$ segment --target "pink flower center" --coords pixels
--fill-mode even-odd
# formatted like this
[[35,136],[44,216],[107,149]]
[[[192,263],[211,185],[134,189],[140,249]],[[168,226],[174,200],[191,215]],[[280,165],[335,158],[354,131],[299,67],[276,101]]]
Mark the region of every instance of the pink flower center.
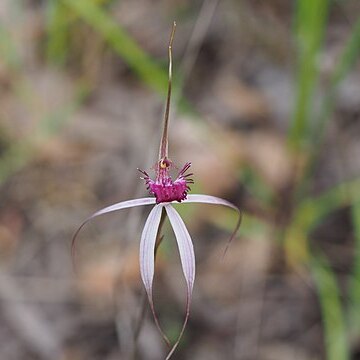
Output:
[[183,168],[179,173],[174,181],[172,179],[170,175],[170,169],[172,165],[171,161],[165,157],[159,161],[156,167],[156,179],[153,181],[145,171],[139,170],[144,176],[143,177],[150,193],[156,197],[156,202],[159,203],[176,201],[180,202],[186,199],[188,191],[190,190],[189,184],[194,184],[193,179],[189,178],[194,174],[190,173],[186,174],[192,163],[186,163]]

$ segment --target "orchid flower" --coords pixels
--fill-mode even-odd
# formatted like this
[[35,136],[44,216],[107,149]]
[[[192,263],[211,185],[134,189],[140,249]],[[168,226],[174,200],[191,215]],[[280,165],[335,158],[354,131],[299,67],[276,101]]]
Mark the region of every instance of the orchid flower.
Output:
[[[176,25],[174,21],[170,39],[168,51],[169,59],[169,79],[163,131],[160,144],[159,158],[155,166],[155,176],[154,181],[146,171],[138,169],[141,173],[151,197],[135,199],[120,202],[104,208],[94,213],[83,222],[75,233],[72,242],[72,252],[74,256],[76,238],[83,227],[91,220],[101,215],[128,208],[146,205],[153,205],[144,226],[141,237],[139,258],[141,278],[145,288],[150,306],[155,322],[170,350],[165,360],[170,358],[179,343],[186,326],[189,317],[191,300],[195,276],[195,255],[191,237],[182,219],[172,204],[177,203],[202,203],[226,206],[236,211],[239,215],[238,220],[224,253],[240,226],[241,220],[241,213],[238,207],[223,199],[214,196],[197,194],[187,194],[190,190],[189,185],[193,184],[192,173],[188,173],[191,163],[187,162],[179,172],[173,181],[170,171],[174,166],[168,155],[168,130],[172,75],[172,46]],[[158,245],[162,221],[166,216],[168,217],[176,238],[183,272],[186,282],[186,306],[185,317],[181,331],[175,343],[171,347],[170,342],[162,330],[155,312],[152,294],[152,290],[156,249]]]

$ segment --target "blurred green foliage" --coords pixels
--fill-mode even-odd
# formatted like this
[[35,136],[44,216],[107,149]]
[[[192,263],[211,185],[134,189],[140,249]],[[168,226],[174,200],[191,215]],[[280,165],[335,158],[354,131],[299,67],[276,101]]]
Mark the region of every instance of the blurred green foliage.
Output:
[[102,4],[105,1],[71,0],[58,0],[53,7],[53,14],[49,23],[49,54],[52,58],[63,60],[66,55],[67,34],[63,30],[68,28],[69,22],[73,21],[78,17],[90,25],[95,31],[99,33],[110,46],[143,81],[145,83],[161,94],[165,94],[167,85],[167,74],[162,67],[147,54],[117,22],[112,19]]
[[293,117],[289,135],[289,140],[292,146],[297,150],[302,149],[308,140],[310,131],[313,100],[313,96],[316,90],[319,69],[318,64],[318,59],[326,26],[328,14],[328,0],[320,0],[316,1],[308,0],[297,1],[297,6],[295,14],[295,34],[298,46],[297,47],[297,75],[296,88],[297,92]]
[[[346,318],[344,313],[349,310],[340,301],[341,292],[337,279],[324,255],[320,255],[316,248],[311,256],[308,248],[309,236],[316,225],[327,215],[337,209],[357,203],[360,197],[360,185],[359,180],[349,183],[341,184],[318,198],[307,197],[307,191],[321,146],[326,127],[331,118],[335,107],[337,90],[339,86],[359,58],[360,44],[360,18],[353,28],[339,60],[332,75],[318,114],[313,109],[313,98],[318,88],[318,65],[321,54],[321,46],[326,28],[326,21],[330,8],[330,1],[299,1],[296,15],[296,33],[298,40],[298,65],[297,98],[294,111],[294,116],[289,136],[289,142],[293,149],[305,153],[306,163],[304,172],[296,185],[296,194],[298,201],[288,232],[289,236],[285,240],[289,250],[289,257],[298,256],[300,246],[307,251],[299,252],[307,255],[300,261],[309,262],[318,292],[319,300],[322,311],[327,353],[327,359],[350,359],[349,340],[350,327],[359,329],[359,316],[350,317],[352,324],[347,330],[344,319]],[[359,287],[359,274],[360,252],[355,248],[354,265],[354,270],[351,281],[352,285],[349,295],[350,312],[355,313],[360,306]],[[353,209],[355,229],[359,217],[354,204]],[[291,230],[295,228],[296,232]]]
[[[327,358],[331,360],[343,360],[350,359],[349,341],[351,336],[360,336],[360,237],[360,181],[357,179],[351,182],[340,184],[321,195],[314,197],[309,191],[308,184],[311,180],[324,133],[335,109],[337,89],[359,58],[360,44],[360,18],[352,29],[318,110],[314,108],[314,96],[319,89],[319,60],[327,27],[331,4],[328,0],[298,0],[294,9],[294,36],[297,45],[296,88],[296,97],[288,137],[289,151],[301,162],[305,161],[304,170],[294,177],[294,190],[291,215],[286,224],[277,225],[257,216],[245,214],[241,232],[245,236],[254,236],[279,232],[279,242],[283,247],[289,264],[296,268],[307,267],[313,275],[322,311]],[[80,23],[87,23],[143,82],[161,95],[166,94],[167,82],[167,71],[141,48],[122,26],[113,19],[110,13],[111,2],[104,0],[53,0],[48,2],[47,9],[46,49],[47,61],[62,66],[66,63],[69,55],[72,34]],[[339,284],[328,260],[309,240],[313,231],[331,212],[344,207],[351,208],[356,242],[347,303],[342,303]],[[12,144],[3,155],[0,161],[0,183],[4,183],[10,175],[31,159],[34,139],[46,138],[57,133],[72,113],[83,101],[89,91],[89,86],[84,81],[79,81],[77,94],[71,103],[59,112],[49,114],[41,121],[33,134],[19,143]],[[0,55],[8,70],[14,73],[14,87],[23,101],[30,101],[32,95],[26,80],[22,73],[22,65],[12,38],[4,26],[0,26]],[[263,182],[255,170],[250,167],[241,170],[241,183],[266,207],[274,207],[278,205],[276,193]],[[231,229],[236,220],[230,213],[216,211],[213,219],[218,226]],[[192,212],[186,212],[185,216],[191,216]]]
[[350,359],[350,352],[348,344],[346,327],[344,315],[342,309],[341,296],[336,277],[326,259],[322,254],[315,252],[310,263],[310,267],[312,271],[319,298],[323,319],[325,338],[325,346],[327,351],[326,355],[328,360],[345,360]]

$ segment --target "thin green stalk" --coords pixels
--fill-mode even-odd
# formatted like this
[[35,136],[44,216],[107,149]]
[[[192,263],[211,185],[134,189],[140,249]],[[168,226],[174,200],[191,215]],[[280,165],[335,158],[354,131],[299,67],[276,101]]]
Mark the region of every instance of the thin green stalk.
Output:
[[325,342],[326,356],[326,360],[350,360],[350,356],[349,345],[347,339],[344,316],[340,299],[340,292],[335,275],[330,267],[326,258],[321,254],[317,253],[316,256],[313,256],[310,264],[311,271],[313,275],[319,300],[322,316]]
[[327,122],[328,123],[335,108],[336,102],[337,91],[339,87],[359,58],[360,50],[360,18],[356,24],[348,40],[345,45],[341,56],[332,75],[318,119],[312,133],[312,143],[314,146],[314,151],[312,151],[312,164],[316,160],[318,153],[319,143],[323,137]]
[[355,242],[354,251],[354,255],[353,268],[350,281],[349,296],[349,312],[348,316],[350,329],[350,332],[358,336],[360,335],[360,272],[360,200],[353,204],[352,209],[352,216],[354,232],[354,238]]
[[320,112],[312,129],[310,142],[311,144],[311,151],[309,151],[310,156],[300,183],[296,191],[297,195],[303,193],[309,185],[310,175],[313,171],[318,158],[327,123],[329,122],[334,111],[336,103],[337,90],[349,72],[354,66],[360,55],[360,18],[356,24],[352,32],[350,37],[346,43],[343,52],[331,78],[330,83],[320,110]]
[[298,0],[297,3],[295,25],[298,48],[297,84],[295,105],[295,109],[288,137],[290,146],[295,150],[302,149],[308,139],[309,133],[311,110],[313,103],[313,97],[316,86],[319,71],[318,66],[318,58],[319,52],[322,42],[327,21],[329,4],[328,0]]
[[46,47],[47,57],[49,60],[58,64],[63,64],[67,58],[69,49],[69,38],[70,24],[74,21],[75,17],[71,15],[69,10],[61,1],[57,0],[50,0],[47,7],[47,45]]

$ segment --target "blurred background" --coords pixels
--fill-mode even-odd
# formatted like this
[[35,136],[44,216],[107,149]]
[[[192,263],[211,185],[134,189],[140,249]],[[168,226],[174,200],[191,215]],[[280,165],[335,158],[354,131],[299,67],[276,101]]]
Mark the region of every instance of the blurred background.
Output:
[[[140,280],[138,256],[140,236],[149,208],[126,210],[99,218],[84,228],[77,244],[77,274],[72,267],[70,245],[73,232],[89,214],[112,203],[148,195],[136,169],[151,169],[157,158],[167,83],[167,46],[172,23],[176,19],[178,25],[174,45],[174,90],[170,128],[170,156],[178,167],[191,160],[195,182],[192,191],[226,198],[243,209],[243,224],[224,261],[220,260],[226,241],[236,222],[236,214],[223,208],[194,204],[177,206],[192,234],[197,260],[197,272],[190,321],[173,359],[305,360],[318,359],[343,360],[360,359],[360,79],[359,68],[360,32],[360,4],[358,0],[222,0],[191,1],[187,0],[0,0],[0,360],[39,359],[84,360],[95,359],[164,359],[166,350],[146,304],[142,319],[143,287]],[[179,332],[184,316],[185,286],[173,233],[167,224],[157,260],[154,303],[165,331],[173,341]]]

